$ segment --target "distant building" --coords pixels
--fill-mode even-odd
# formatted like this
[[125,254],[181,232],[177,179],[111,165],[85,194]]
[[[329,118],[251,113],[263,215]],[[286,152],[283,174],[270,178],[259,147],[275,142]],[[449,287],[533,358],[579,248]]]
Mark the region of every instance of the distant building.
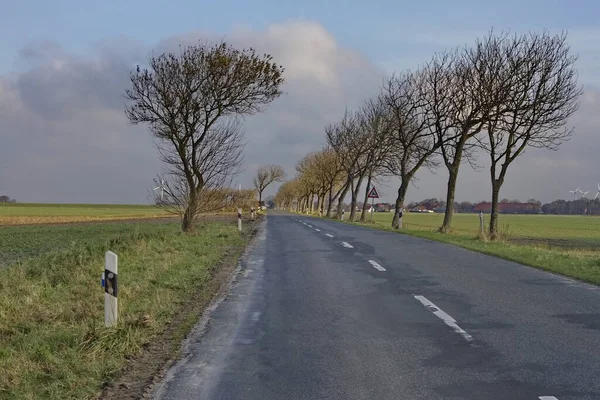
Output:
[[[536,203],[498,203],[498,212],[504,214],[536,214],[540,212],[540,205]],[[491,213],[491,202],[483,202],[476,205],[474,209],[474,212],[478,213],[482,211],[485,213]]]
[[374,207],[376,212],[389,212],[392,207],[389,203],[378,203],[374,205]]

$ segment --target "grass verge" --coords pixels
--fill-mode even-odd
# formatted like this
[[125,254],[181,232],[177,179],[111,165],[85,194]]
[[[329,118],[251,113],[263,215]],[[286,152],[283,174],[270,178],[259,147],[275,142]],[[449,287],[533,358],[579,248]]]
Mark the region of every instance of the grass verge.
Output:
[[[219,275],[221,262],[225,254],[239,254],[249,239],[249,232],[239,236],[234,222],[205,222],[196,235],[185,235],[178,232],[176,225],[162,230],[124,234],[108,243],[91,243],[64,251],[30,259],[24,263],[0,270],[0,399],[95,399],[107,383],[115,380],[131,359],[140,358],[146,348],[153,346],[153,340],[171,328],[175,338],[182,337],[199,315],[182,317],[180,312],[194,298],[210,299],[216,290],[215,277]],[[103,326],[103,292],[99,281],[103,266],[103,254],[108,248],[119,255],[119,304],[120,320],[117,327],[108,329]]]
[[594,284],[600,285],[600,254],[598,250],[600,243],[596,244],[593,252],[589,248],[569,247],[555,247],[536,242],[530,245],[515,244],[508,241],[485,241],[478,238],[476,232],[471,235],[463,232],[457,233],[443,234],[436,231],[419,229],[410,229],[394,230],[390,226],[384,225],[377,220],[373,223],[363,223],[344,221],[343,223],[358,225],[370,228],[394,232],[450,244],[485,254],[494,256],[570,277]]

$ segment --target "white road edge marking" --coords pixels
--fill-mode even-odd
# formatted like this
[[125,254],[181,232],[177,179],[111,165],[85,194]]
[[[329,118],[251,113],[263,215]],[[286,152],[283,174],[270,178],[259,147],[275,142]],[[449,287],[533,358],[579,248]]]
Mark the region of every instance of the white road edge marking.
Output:
[[342,242],[342,245],[347,248],[353,248],[353,246],[346,242]]
[[379,264],[373,260],[368,260],[368,261],[373,267],[379,271],[383,272],[387,270],[384,268]]
[[460,334],[465,339],[470,342],[474,340],[473,337],[457,325],[456,321],[448,314],[443,311],[433,303],[423,296],[417,295],[413,295],[415,299],[419,301],[435,315],[444,321],[444,323],[454,329],[454,331]]
[[330,234],[327,234],[325,235],[331,238],[335,237],[334,236]]
[[320,232],[320,229],[315,228],[315,231]]
[[539,399],[542,400],[559,400],[556,397],[552,396],[539,396]]

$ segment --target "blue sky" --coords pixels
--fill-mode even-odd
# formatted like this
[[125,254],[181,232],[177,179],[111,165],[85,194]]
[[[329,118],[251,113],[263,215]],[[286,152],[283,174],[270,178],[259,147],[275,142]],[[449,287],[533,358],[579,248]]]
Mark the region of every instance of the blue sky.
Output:
[[[252,47],[271,53],[286,69],[286,94],[263,113],[246,120],[245,171],[234,182],[250,188],[254,172],[261,163],[279,163],[293,176],[296,160],[324,145],[323,127],[338,120],[346,107],[355,107],[377,91],[385,74],[426,63],[434,52],[469,43],[491,30],[568,32],[573,51],[580,56],[577,66],[585,92],[580,112],[572,119],[577,135],[557,152],[530,151],[512,166],[500,197],[549,200],[567,196],[573,187],[594,188],[599,181],[600,115],[600,5],[593,1],[437,1],[407,2],[386,0],[377,2],[331,1],[278,2],[273,0],[235,1],[87,1],[63,0],[47,1],[4,1],[0,14],[0,192],[21,201],[52,202],[143,203],[161,167],[151,137],[143,127],[132,127],[123,115],[123,93],[129,83],[128,72],[136,63],[144,63],[149,53],[175,49],[180,44],[224,38],[237,46]],[[488,200],[490,191],[485,157],[481,157],[479,172],[465,166],[458,177],[457,200]],[[408,200],[445,196],[446,171],[440,168],[435,174],[423,170],[408,195]],[[378,188],[386,201],[393,201],[398,182],[393,180]],[[553,185],[543,184],[552,175]],[[277,190],[275,186],[267,190],[267,195]]]
[[[346,0],[287,2],[271,0],[173,1],[139,0],[117,1],[113,0],[97,1],[63,0],[47,1],[20,0],[4,2],[0,16],[0,35],[5,39],[0,42],[0,71],[16,69],[15,61],[19,50],[29,42],[49,39],[59,43],[70,51],[85,52],[96,43],[114,38],[125,37],[150,45],[167,36],[192,30],[203,30],[225,34],[235,27],[240,25],[259,30],[275,22],[299,18],[319,22],[337,38],[342,45],[361,51],[375,61],[384,64],[395,62],[398,52],[408,56],[428,52],[433,45],[429,41],[436,39],[441,46],[450,34],[471,42],[473,33],[485,32],[492,26],[502,29],[524,30],[546,28],[554,30],[581,30],[598,27],[599,3],[594,1],[513,0],[498,2],[472,1],[404,1],[382,0],[373,2]],[[422,37],[423,43],[413,41],[413,35]]]

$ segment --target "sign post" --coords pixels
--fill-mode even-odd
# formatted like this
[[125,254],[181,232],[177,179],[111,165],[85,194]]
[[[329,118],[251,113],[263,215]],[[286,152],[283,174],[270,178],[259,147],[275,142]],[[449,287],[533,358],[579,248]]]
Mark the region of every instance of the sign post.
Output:
[[238,228],[239,232],[242,232],[242,209],[240,208],[238,208]]
[[116,325],[118,320],[118,301],[117,297],[118,293],[117,275],[118,269],[118,256],[114,253],[108,250],[105,254],[105,270],[103,276],[103,281],[105,292],[105,326],[110,327]]
[[371,198],[372,200],[371,215],[371,223],[373,223],[373,215],[375,211],[374,208],[374,199],[379,198],[379,195],[374,185],[368,194],[368,198]]

